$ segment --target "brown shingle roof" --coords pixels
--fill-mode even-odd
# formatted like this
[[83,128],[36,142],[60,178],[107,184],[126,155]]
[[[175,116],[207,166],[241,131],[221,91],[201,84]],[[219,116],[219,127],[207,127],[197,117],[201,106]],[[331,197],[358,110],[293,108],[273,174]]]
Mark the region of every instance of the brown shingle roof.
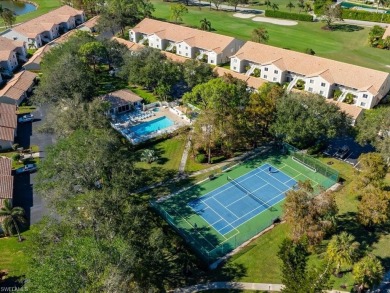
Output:
[[229,45],[234,39],[233,37],[226,36],[214,33],[204,31],[183,26],[170,23],[147,18],[146,18],[137,25],[131,30],[138,32],[149,35],[154,34],[174,42],[179,42],[183,41],[192,46],[204,49],[218,53],[223,49]]
[[19,100],[22,95],[32,86],[37,76],[38,75],[29,71],[23,71],[18,73],[8,82],[4,88],[0,90],[0,97],[5,96],[15,100]]
[[17,32],[21,34],[31,38],[35,38],[39,34],[45,31],[50,29],[55,24],[59,24],[63,22],[67,22],[70,17],[78,15],[83,14],[83,11],[77,10],[67,5],[51,11],[38,17],[14,27],[12,29]]
[[133,103],[142,101],[142,98],[137,95],[131,91],[127,89],[122,89],[117,91],[110,93],[103,97],[103,101],[104,100],[110,103],[112,107],[117,107],[128,104],[128,102],[132,102]]
[[240,49],[235,56],[241,60],[248,60],[260,64],[268,64],[275,60],[283,59],[286,70],[307,76],[314,76],[321,75],[327,80],[332,80],[336,83],[353,88],[358,90],[370,88],[371,94],[376,94],[390,74],[389,73],[332,60],[297,52],[248,41]]

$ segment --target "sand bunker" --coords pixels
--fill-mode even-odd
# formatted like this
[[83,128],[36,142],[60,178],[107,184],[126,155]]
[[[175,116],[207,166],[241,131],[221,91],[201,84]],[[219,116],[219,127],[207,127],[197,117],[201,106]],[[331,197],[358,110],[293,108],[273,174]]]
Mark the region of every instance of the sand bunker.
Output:
[[286,20],[272,18],[262,17],[256,17],[251,20],[258,22],[263,22],[275,24],[280,25],[288,26],[292,26],[297,25],[297,23],[296,21]]
[[234,17],[247,19],[250,18],[257,16],[255,14],[245,13],[236,13],[232,15],[234,16]]

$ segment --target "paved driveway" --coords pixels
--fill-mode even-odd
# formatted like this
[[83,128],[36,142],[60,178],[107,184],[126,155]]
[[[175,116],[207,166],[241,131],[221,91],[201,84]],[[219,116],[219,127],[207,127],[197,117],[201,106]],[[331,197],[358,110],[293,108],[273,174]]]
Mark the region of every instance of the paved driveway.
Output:
[[[47,215],[49,212],[44,202],[34,188],[34,184],[36,180],[37,173],[33,173],[31,174],[21,174],[15,176],[14,184],[15,188],[14,197],[14,205],[23,207],[26,210],[27,218],[30,224],[35,224],[41,219],[43,215]],[[16,142],[25,148],[27,148],[31,145],[38,145],[41,152],[41,156],[44,158],[45,154],[45,150],[47,146],[55,143],[55,139],[53,135],[45,133],[39,133],[38,128],[43,124],[48,108],[46,105],[37,109],[33,114],[36,120],[32,123],[18,124],[17,137]]]

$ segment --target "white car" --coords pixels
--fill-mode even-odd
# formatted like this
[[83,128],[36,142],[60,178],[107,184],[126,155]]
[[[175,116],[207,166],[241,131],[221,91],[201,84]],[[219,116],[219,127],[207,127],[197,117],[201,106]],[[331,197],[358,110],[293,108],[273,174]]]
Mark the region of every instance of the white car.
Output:
[[33,172],[37,170],[37,168],[36,164],[27,164],[23,167],[19,167],[21,168],[16,169],[16,174],[29,173]]
[[20,117],[19,117],[18,121],[21,123],[32,122],[34,118],[33,114],[27,114],[25,115],[24,115]]

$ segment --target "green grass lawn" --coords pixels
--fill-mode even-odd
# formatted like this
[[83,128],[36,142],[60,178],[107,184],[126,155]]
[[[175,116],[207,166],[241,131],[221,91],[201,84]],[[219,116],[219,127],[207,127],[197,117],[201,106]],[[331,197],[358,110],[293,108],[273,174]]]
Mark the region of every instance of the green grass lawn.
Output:
[[[212,279],[216,281],[219,280],[229,280],[249,282],[281,283],[281,273],[279,267],[279,260],[277,256],[278,247],[283,239],[288,236],[289,229],[287,224],[280,224],[269,232],[253,241],[240,252],[232,257],[226,264],[215,272]],[[368,250],[380,258],[385,266],[386,270],[390,270],[390,235],[385,233],[377,232],[370,232],[363,229],[356,221],[356,215],[358,200],[354,194],[352,186],[354,178],[354,169],[350,165],[331,158],[318,158],[325,163],[331,161],[334,163],[332,167],[339,171],[340,175],[343,180],[343,188],[335,193],[336,199],[339,209],[339,231],[347,231],[355,236],[357,241],[364,245],[368,245]],[[333,287],[335,289],[349,291],[353,286],[353,281],[352,274],[349,272],[340,278],[332,277]],[[328,240],[326,240],[309,259],[309,263],[315,265],[320,263],[324,257],[324,253]],[[229,272],[236,270],[240,268],[240,274],[234,274],[232,277]],[[388,175],[386,182],[390,181],[390,175]],[[347,289],[341,288],[341,285],[346,285]]]
[[[146,147],[144,148],[155,150],[159,158],[156,162],[149,164],[145,162],[138,162],[136,166],[145,169],[150,169],[154,167],[159,167],[168,170],[173,170],[178,171],[179,166],[182,156],[183,151],[185,146],[187,134],[180,134],[172,138],[167,139],[154,145]],[[143,149],[136,151],[135,157],[140,158],[142,153]]]
[[17,114],[25,114],[30,113],[36,110],[36,106],[19,106],[17,112]]
[[0,270],[4,270],[8,273],[8,277],[13,276],[17,277],[25,274],[27,269],[27,253],[30,243],[29,237],[32,231],[27,231],[22,233],[22,237],[26,238],[23,242],[18,242],[17,236],[7,237],[0,238]]
[[146,105],[147,104],[152,103],[158,101],[158,97],[152,93],[152,92],[142,88],[143,87],[137,86],[129,86],[128,88],[143,99]]
[[[199,27],[201,19],[206,18],[210,21],[215,33],[232,36],[244,40],[249,40],[253,29],[261,26],[267,29],[269,33],[269,45],[285,48],[297,51],[304,52],[306,48],[310,48],[314,50],[317,56],[319,56],[380,70],[390,72],[390,67],[385,67],[390,64],[390,52],[386,50],[375,49],[368,46],[368,28],[364,28],[360,30],[351,32],[337,31],[327,31],[320,28],[325,25],[322,23],[299,22],[297,26],[282,26],[271,24],[255,22],[249,19],[242,19],[233,17],[234,12],[215,11],[204,8],[188,7],[189,13],[183,16],[183,24],[193,26]],[[170,14],[169,7],[173,3],[151,0],[155,7],[154,16],[162,20],[170,20]]]
[[[59,0],[30,0],[30,2],[32,2],[38,6],[37,10],[16,17],[15,25],[16,24],[21,23],[37,17],[50,11],[61,6],[61,1]],[[4,26],[4,24],[2,20],[0,20],[0,27]],[[0,31],[2,30],[4,29],[0,29]]]

